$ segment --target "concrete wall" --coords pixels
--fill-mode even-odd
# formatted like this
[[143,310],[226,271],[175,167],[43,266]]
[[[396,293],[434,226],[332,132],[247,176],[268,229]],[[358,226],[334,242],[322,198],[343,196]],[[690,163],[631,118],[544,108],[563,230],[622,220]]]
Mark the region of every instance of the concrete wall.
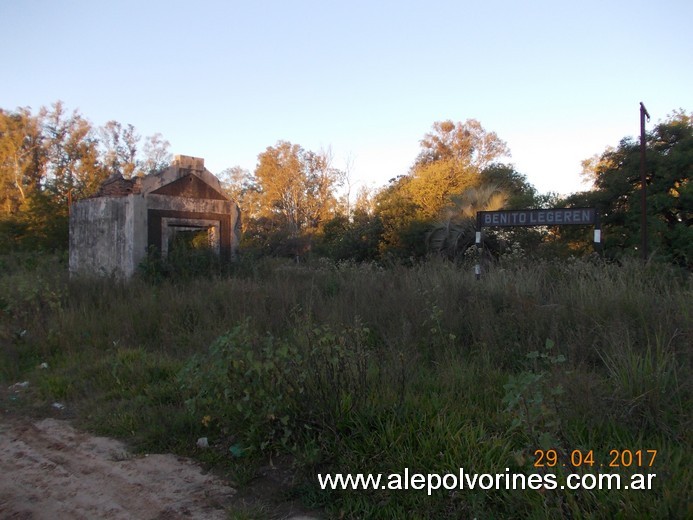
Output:
[[119,278],[128,278],[132,276],[146,253],[147,242],[146,235],[146,207],[142,195],[132,195],[124,197],[100,197],[78,201],[71,206],[70,225],[70,240],[69,267],[71,274],[106,276],[115,276]]

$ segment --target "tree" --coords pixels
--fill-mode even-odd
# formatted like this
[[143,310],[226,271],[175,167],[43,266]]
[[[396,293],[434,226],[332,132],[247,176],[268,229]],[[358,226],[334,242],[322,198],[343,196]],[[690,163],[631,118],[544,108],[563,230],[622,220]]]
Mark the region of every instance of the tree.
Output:
[[420,217],[427,219],[435,219],[447,207],[452,204],[451,197],[475,185],[478,181],[478,172],[470,167],[462,165],[451,159],[442,159],[437,161],[423,164],[415,168],[409,184],[408,189],[412,202],[418,206]]
[[146,138],[143,147],[144,157],[139,167],[141,173],[146,175],[161,172],[170,166],[173,157],[169,151],[170,145],[169,141],[165,140],[160,133],[156,133]]
[[424,165],[441,161],[451,161],[458,166],[469,167],[477,171],[482,170],[500,158],[511,155],[507,144],[499,138],[495,132],[488,132],[481,126],[480,122],[474,119],[469,119],[463,123],[449,120],[434,123],[432,131],[426,134],[421,142],[422,149],[415,163],[415,168]]
[[379,218],[382,225],[382,238],[379,246],[380,254],[385,257],[408,258],[412,256],[419,257],[426,253],[424,239],[428,222],[420,217],[419,207],[412,199],[409,188],[411,177],[403,175],[390,180],[389,184],[378,192],[375,198],[375,215]]
[[279,224],[287,230],[290,236],[296,237],[305,232],[315,231],[333,214],[336,203],[333,191],[340,183],[341,171],[331,167],[329,154],[323,152],[317,153],[307,151],[298,145],[285,141],[279,141],[275,147],[269,147],[258,156],[258,163],[255,173],[255,179],[259,188],[259,197],[261,205],[261,216],[268,218],[276,217]]
[[301,159],[304,150],[298,145],[294,145],[285,141],[281,141],[274,147],[269,147],[259,155],[255,176],[260,187],[262,212],[265,217],[276,216],[282,219],[284,224],[292,235],[298,235],[306,223],[306,199],[308,194],[306,178]]
[[53,192],[56,204],[67,206],[69,200],[80,198],[94,194],[106,176],[98,160],[98,142],[94,136],[91,124],[76,111],[67,116],[61,102],[56,102],[50,111],[42,110],[44,145],[46,157],[46,188]]
[[[249,171],[239,166],[224,169],[218,176],[220,180],[224,193],[235,201],[239,205],[243,218],[241,219],[242,231],[244,235],[254,227],[261,215],[260,190],[255,178]],[[252,230],[253,234],[258,230]]]
[[516,171],[512,165],[493,163],[481,171],[479,178],[479,185],[495,186],[507,195],[507,199],[505,207],[509,209],[516,209],[539,208],[542,206],[542,198],[537,192],[536,188],[528,182],[526,176]]
[[39,189],[44,175],[44,158],[42,127],[40,117],[33,116],[29,108],[21,108],[14,112],[6,112],[0,108],[0,207],[3,214],[10,215],[17,213],[32,191]]
[[145,141],[143,159],[137,156],[137,145],[140,139],[132,125],[124,126],[113,120],[97,132],[93,129],[92,124],[75,110],[71,113],[65,110],[63,103],[58,101],[48,109],[42,107],[35,116],[28,107],[12,111],[0,110],[0,235],[8,248],[59,248],[67,246],[67,229],[69,201],[93,195],[109,174],[121,174],[127,177],[137,174],[155,172],[165,167],[170,159],[168,152],[169,143],[156,134]]
[[361,213],[367,215],[373,215],[375,212],[375,203],[374,190],[367,186],[362,186],[357,190],[356,199],[353,205],[353,210],[346,213],[349,218],[352,214]]
[[430,130],[421,141],[421,150],[408,174],[393,181],[378,194],[376,214],[380,217],[384,229],[381,250],[401,256],[420,256],[426,252],[426,237],[432,226],[438,230],[440,222],[447,222],[447,227],[458,218],[460,207],[458,198],[463,194],[487,184],[502,185],[503,189],[514,196],[517,190],[525,190],[529,193],[533,193],[523,176],[516,173],[511,167],[494,163],[499,159],[510,154],[507,146],[495,133],[486,131],[477,120],[470,119],[463,123],[454,123],[450,120],[435,122]]
[[408,174],[394,179],[377,194],[374,213],[380,220],[382,227],[381,254],[403,258],[423,256],[426,252],[426,238],[432,229],[440,229],[440,223],[447,229],[463,220],[461,216],[460,197],[491,185],[507,194],[513,202],[519,202],[520,194],[524,196],[523,202],[535,196],[535,191],[520,174],[511,167],[495,162],[505,156],[509,156],[507,145],[493,132],[487,132],[477,120],[470,119],[463,123],[455,123],[450,120],[435,122],[430,130],[421,141],[421,150]]
[[135,172],[137,165],[137,147],[140,137],[135,131],[135,128],[130,124],[124,126],[120,123],[112,120],[106,123],[100,130],[102,148],[103,146],[102,162],[109,175],[119,174],[126,178],[131,178]]
[[6,212],[0,224],[0,234],[5,243],[3,249],[26,248],[62,248],[67,242],[67,226],[68,210],[66,193],[70,190],[64,186],[74,186],[75,173],[84,158],[81,152],[81,145],[89,131],[89,125],[77,115],[66,120],[62,104],[57,102],[51,111],[42,108],[35,117],[29,109],[19,109],[13,113],[0,112],[0,195]]
[[157,173],[162,171],[170,165],[172,158],[170,151],[170,143],[159,133],[146,137],[142,149],[142,154],[139,150],[140,137],[132,124],[124,125],[116,121],[110,121],[99,130],[101,138],[101,162],[108,175],[118,174],[126,178]]
[[454,123],[449,120],[434,123],[432,131],[426,134],[421,142],[422,149],[410,172],[411,182],[407,185],[411,200],[418,206],[421,219],[434,219],[449,206],[453,205],[452,197],[472,187],[479,185],[481,181],[480,174],[495,161],[510,154],[507,146],[495,133],[486,131],[477,120],[470,119],[463,123]]
[[[693,117],[680,110],[672,114],[665,121],[658,124],[647,136],[647,205],[649,241],[655,254],[689,267],[693,266],[693,190],[690,180],[693,169]],[[584,162],[586,173],[594,179],[593,191],[573,195],[566,202],[570,205],[595,205],[602,216],[605,251],[611,254],[624,254],[635,251],[639,247],[641,207],[640,202],[640,146],[637,140],[625,137],[616,148],[609,148],[598,157]]]
[[381,253],[379,249],[383,236],[383,224],[380,218],[376,213],[376,202],[372,192],[367,186],[360,186],[354,205],[343,205],[340,212],[336,213],[333,217],[324,224],[317,243],[316,251],[320,254],[336,260],[350,260],[358,262],[371,261],[377,259]]
[[246,169],[239,166],[233,167],[224,169],[218,176],[225,193],[240,204],[249,193],[260,191],[252,174]]
[[334,260],[349,260],[360,262],[375,260],[379,255],[379,246],[382,236],[382,223],[378,217],[356,209],[350,218],[343,214],[338,214],[325,224],[317,245],[318,252]]
[[308,197],[307,196],[309,226],[314,230],[320,229],[324,223],[335,215],[338,207],[338,202],[335,196],[335,190],[343,184],[345,177],[345,172],[332,167],[332,153],[330,148],[316,152],[311,151],[305,152],[304,159],[306,170]]

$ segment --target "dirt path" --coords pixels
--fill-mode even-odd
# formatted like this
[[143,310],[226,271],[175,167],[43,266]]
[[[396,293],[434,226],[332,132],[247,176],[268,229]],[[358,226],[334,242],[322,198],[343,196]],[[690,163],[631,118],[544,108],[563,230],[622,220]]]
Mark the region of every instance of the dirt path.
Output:
[[133,456],[122,443],[108,438],[96,437],[77,431],[66,422],[54,419],[44,419],[37,422],[0,415],[0,518],[5,519],[168,519],[219,519],[228,517],[225,510],[229,505],[235,491],[217,478],[203,474],[199,466],[186,459],[170,455]]

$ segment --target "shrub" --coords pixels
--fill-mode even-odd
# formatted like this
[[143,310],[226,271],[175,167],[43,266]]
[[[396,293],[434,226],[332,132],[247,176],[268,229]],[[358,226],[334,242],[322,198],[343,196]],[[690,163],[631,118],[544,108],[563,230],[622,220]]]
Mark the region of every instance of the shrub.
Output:
[[345,413],[364,400],[367,383],[368,358],[362,341],[367,329],[358,328],[336,334],[328,327],[301,327],[301,332],[290,340],[256,332],[248,319],[213,341],[207,353],[192,357],[178,376],[181,386],[189,397],[185,404],[200,417],[210,417],[222,429],[235,432],[241,439],[245,449],[251,453],[274,451],[291,451],[308,438],[314,439],[326,431],[334,431]]

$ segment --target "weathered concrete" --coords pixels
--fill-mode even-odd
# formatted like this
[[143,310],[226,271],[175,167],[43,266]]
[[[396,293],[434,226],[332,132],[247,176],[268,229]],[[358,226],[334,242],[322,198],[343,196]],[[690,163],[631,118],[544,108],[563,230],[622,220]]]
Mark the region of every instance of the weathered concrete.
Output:
[[240,240],[240,211],[237,204],[223,193],[219,180],[204,168],[204,159],[177,155],[170,168],[158,174],[150,175],[136,181],[113,177],[107,180],[96,197],[79,201],[72,205],[70,217],[70,273],[127,278],[132,276],[151,246],[166,256],[170,239],[177,231],[208,230],[210,244],[223,258],[230,259],[235,254]]
[[82,272],[102,276],[131,277],[146,253],[146,209],[143,197],[138,195],[130,195],[125,197],[102,197],[78,201],[72,205],[70,219],[70,246],[69,261],[71,273]]

